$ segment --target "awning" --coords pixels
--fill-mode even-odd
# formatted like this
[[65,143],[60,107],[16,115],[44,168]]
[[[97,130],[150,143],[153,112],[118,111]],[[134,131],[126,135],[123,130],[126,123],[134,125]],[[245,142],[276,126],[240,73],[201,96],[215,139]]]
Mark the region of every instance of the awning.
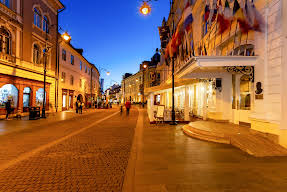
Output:
[[213,77],[215,78],[218,74],[226,72],[227,71],[223,68],[230,67],[251,67],[255,66],[256,61],[258,57],[256,56],[197,56],[199,57],[194,57],[187,61],[184,67],[183,67],[177,72],[176,73],[176,78],[184,79],[189,78],[209,78]]

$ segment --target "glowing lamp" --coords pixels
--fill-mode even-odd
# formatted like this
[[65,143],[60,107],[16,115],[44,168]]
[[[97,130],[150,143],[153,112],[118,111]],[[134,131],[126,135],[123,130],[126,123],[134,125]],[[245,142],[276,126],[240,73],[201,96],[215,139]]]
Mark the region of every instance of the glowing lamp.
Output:
[[66,41],[70,41],[71,37],[66,31],[63,35],[62,33],[62,38]]
[[144,15],[146,15],[150,13],[151,12],[151,8],[147,2],[143,2],[143,4],[140,8],[140,13]]

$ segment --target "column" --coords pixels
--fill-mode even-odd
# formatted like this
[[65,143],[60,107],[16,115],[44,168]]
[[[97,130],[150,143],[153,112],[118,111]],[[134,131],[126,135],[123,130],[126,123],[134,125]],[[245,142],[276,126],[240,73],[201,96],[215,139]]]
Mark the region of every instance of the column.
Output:
[[202,86],[204,87],[203,91],[202,95],[203,93],[203,107],[202,105],[203,109],[203,120],[207,120],[207,92],[206,94],[207,87],[207,83],[204,82]]
[[21,83],[20,85],[17,85],[18,91],[18,102],[17,111],[15,112],[23,112],[23,93],[24,87]]
[[189,92],[189,87],[187,86],[185,86],[185,96],[184,111],[184,120],[186,121],[190,121],[190,114],[189,116],[190,112],[190,108],[189,97],[190,97]]
[[147,96],[147,109],[149,118],[151,122],[154,121],[154,110],[153,112],[154,108],[154,95],[152,92],[151,94]]

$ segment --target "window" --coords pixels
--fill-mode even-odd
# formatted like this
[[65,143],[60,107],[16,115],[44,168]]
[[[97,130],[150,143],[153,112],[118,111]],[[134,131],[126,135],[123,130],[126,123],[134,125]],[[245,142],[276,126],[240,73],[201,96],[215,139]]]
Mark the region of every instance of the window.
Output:
[[34,44],[33,51],[33,63],[38,64],[40,63],[40,49],[38,45],[36,44]]
[[18,99],[18,90],[14,85],[10,84],[7,84],[3,86],[0,89],[0,108],[5,108],[5,104],[9,99],[11,102],[11,104],[13,108],[15,108],[17,107]]
[[80,61],[80,69],[82,72],[82,61]]
[[[39,107],[43,106],[44,96],[44,90],[43,88],[39,88],[36,92],[36,106]],[[46,100],[47,102],[46,91],[45,94],[45,102],[47,106]]]
[[80,79],[79,84],[80,88],[82,88],[82,79]]
[[3,27],[1,27],[0,30],[0,52],[7,54],[11,54],[11,37],[10,32]]
[[240,79],[240,109],[243,110],[250,110],[251,106],[251,84],[250,77],[247,75],[243,75]]
[[70,85],[73,85],[74,83],[74,78],[71,74],[70,79]]
[[0,2],[9,8],[11,7],[10,2],[10,0],[0,0]]
[[62,60],[66,61],[66,50],[64,49],[62,49]]
[[74,65],[74,57],[75,56],[71,55],[71,64]]
[[88,73],[90,76],[90,68],[88,66]]
[[62,76],[61,80],[64,84],[65,83],[66,75],[66,73],[64,72],[62,72]]
[[85,64],[85,73],[87,73],[87,66]]
[[34,8],[34,25],[35,25],[40,28],[41,28],[41,16],[40,11],[36,8]]
[[43,18],[43,31],[49,33],[49,22],[47,17],[45,15]]

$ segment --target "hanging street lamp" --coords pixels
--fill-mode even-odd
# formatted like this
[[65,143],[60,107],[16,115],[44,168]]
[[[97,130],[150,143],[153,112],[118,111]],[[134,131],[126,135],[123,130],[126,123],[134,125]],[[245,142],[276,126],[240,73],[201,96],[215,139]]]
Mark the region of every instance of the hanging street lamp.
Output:
[[[175,70],[174,61],[175,59],[173,55],[172,60],[172,110],[171,114],[172,118],[171,125],[177,125],[175,114],[175,79],[175,74],[174,76]],[[170,15],[172,15],[172,33],[171,35],[172,37],[175,31],[175,19],[174,4],[174,0],[170,0]],[[153,0],[146,0],[148,1],[143,1],[143,3],[140,9],[140,12],[144,15],[146,15],[150,13],[151,11],[151,6],[147,3]],[[158,0],[154,0],[152,1],[156,1]]]

